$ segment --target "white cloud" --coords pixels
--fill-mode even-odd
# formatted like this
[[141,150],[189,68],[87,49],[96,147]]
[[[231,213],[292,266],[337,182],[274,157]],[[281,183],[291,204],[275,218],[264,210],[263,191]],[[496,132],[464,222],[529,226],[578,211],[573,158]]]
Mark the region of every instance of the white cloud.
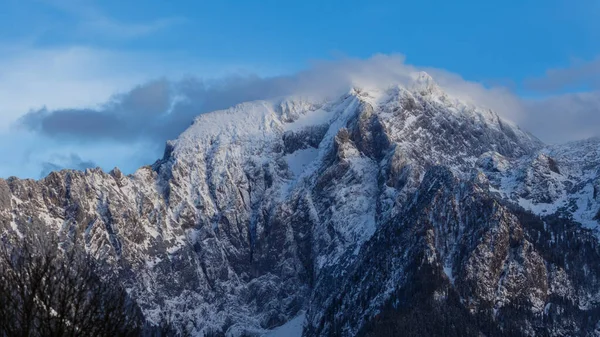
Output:
[[591,88],[600,88],[600,56],[595,59],[590,61],[575,60],[569,67],[551,69],[547,70],[544,76],[539,78],[531,78],[526,81],[526,85],[532,89],[545,92],[562,90],[577,87],[585,86]]
[[143,37],[187,22],[186,18],[178,17],[164,17],[142,22],[129,22],[121,21],[111,17],[90,1],[66,0],[46,0],[46,3],[70,15],[76,19],[78,23],[73,32],[80,35],[89,37],[89,35],[114,39],[131,39]]
[[82,33],[93,33],[109,37],[120,39],[131,39],[149,35],[172,26],[185,23],[185,19],[176,17],[168,18],[162,18],[143,23],[125,23],[116,21],[104,16],[98,16],[98,17],[86,19],[82,25],[81,24]]

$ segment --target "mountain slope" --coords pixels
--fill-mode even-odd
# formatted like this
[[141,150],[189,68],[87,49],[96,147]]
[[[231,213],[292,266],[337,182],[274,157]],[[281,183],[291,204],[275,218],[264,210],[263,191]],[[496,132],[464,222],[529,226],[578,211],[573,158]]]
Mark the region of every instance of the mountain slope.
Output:
[[489,110],[469,105],[444,93],[426,73],[418,73],[410,86],[353,90],[337,99],[320,101],[300,97],[244,103],[235,107],[199,116],[179,138],[167,144],[164,158],[126,177],[117,169],[107,173],[97,170],[54,172],[40,181],[12,179],[0,180],[0,231],[17,231],[34,222],[53,228],[64,241],[77,236],[96,258],[112,264],[150,322],[158,323],[165,314],[173,313],[175,325],[196,335],[215,333],[233,335],[265,333],[306,311],[304,335],[384,335],[400,331],[417,335],[424,333],[546,335],[571,334],[598,335],[599,268],[598,227],[600,208],[600,142],[592,140],[550,148]]

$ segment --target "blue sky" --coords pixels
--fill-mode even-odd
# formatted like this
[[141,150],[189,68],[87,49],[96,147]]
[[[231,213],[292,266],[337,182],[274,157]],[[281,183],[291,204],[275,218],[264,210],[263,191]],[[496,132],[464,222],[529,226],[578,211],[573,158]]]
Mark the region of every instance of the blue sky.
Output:
[[568,1],[564,0],[480,1],[324,1],[167,1],[163,0],[93,1],[62,0],[50,1],[4,0],[0,17],[2,43],[15,44],[27,43],[40,48],[66,47],[76,45],[112,50],[141,52],[155,54],[177,54],[182,59],[189,58],[197,62],[219,63],[224,67],[230,66],[245,67],[267,73],[292,71],[305,67],[310,60],[335,57],[341,55],[365,58],[377,53],[403,53],[411,64],[437,67],[461,74],[465,78],[480,81],[511,81],[517,84],[529,77],[542,75],[547,69],[567,66],[577,59],[590,60],[600,53],[600,24],[597,19],[600,14],[600,2],[593,0]]
[[[292,75],[312,69],[327,59],[329,67],[338,67],[340,60],[368,60],[375,54],[400,55],[397,63],[436,69],[460,77],[460,81],[476,84],[494,94],[500,92],[537,117],[547,107],[559,107],[573,111],[567,117],[554,113],[573,125],[559,137],[552,139],[554,124],[538,131],[538,136],[547,141],[563,141],[594,135],[593,130],[581,130],[581,120],[596,118],[600,72],[600,0],[454,1],[241,1],[129,0],[125,1],[29,0],[2,0],[0,8],[0,140],[11,140],[20,146],[0,146],[0,176],[17,175],[37,178],[42,171],[63,167],[82,168],[93,164],[108,169],[117,165],[129,171],[160,156],[165,139],[176,136],[195,112],[186,110],[167,133],[146,122],[147,131],[131,139],[109,132],[91,139],[62,128],[47,128],[50,122],[74,116],[84,119],[99,113],[125,117],[133,126],[143,114],[127,102],[145,92],[164,93],[166,100],[144,103],[149,110],[169,109],[176,91],[191,87],[182,83],[181,79],[227,79],[227,84],[221,83],[219,96],[228,98],[210,105],[217,108],[244,98],[262,98],[261,93],[249,92],[236,84],[235,95],[231,94],[231,79],[269,78]],[[14,126],[27,114],[38,117],[26,127]],[[535,130],[538,120],[528,116],[523,122]],[[204,112],[209,107],[197,105],[194,111]],[[504,100],[505,96],[496,96],[495,101]],[[159,133],[156,140],[151,139],[152,133]],[[107,108],[107,102],[120,101]],[[204,83],[203,96],[208,92]]]

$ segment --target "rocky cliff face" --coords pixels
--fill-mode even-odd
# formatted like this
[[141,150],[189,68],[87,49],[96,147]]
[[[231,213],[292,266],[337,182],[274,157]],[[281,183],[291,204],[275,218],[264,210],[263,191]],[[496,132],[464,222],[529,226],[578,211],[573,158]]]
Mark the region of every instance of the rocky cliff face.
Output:
[[196,334],[259,335],[305,312],[304,336],[455,335],[600,335],[600,248],[597,241],[600,215],[600,139],[550,147],[488,110],[466,104],[444,93],[427,74],[421,73],[411,86],[368,90],[354,89],[339,99],[322,101],[300,98],[245,103],[232,108],[199,116],[188,130],[167,145],[164,158],[126,177],[117,169],[107,173],[98,170],[54,172],[39,181],[15,179],[0,180],[0,230],[19,232],[36,222],[54,229],[64,241],[77,239],[98,259],[110,262],[151,323],[170,313],[176,326]]

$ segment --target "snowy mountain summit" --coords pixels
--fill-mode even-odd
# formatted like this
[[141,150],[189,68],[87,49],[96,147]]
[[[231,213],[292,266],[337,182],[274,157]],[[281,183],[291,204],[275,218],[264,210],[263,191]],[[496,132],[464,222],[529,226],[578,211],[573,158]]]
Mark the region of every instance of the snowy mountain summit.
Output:
[[168,142],[163,159],[126,177],[117,169],[107,173],[97,170],[54,172],[39,181],[15,179],[0,180],[0,230],[20,232],[32,223],[41,223],[69,241],[73,232],[96,258],[110,263],[151,324],[158,324],[165,313],[173,313],[172,326],[195,336],[273,336],[278,330],[308,336],[547,336],[569,335],[600,336],[600,140],[594,139],[550,147],[492,111],[462,101],[445,93],[427,73],[416,73],[411,83],[377,88],[357,86],[340,97],[326,100],[296,97],[244,103],[228,109],[200,115],[178,139]]

